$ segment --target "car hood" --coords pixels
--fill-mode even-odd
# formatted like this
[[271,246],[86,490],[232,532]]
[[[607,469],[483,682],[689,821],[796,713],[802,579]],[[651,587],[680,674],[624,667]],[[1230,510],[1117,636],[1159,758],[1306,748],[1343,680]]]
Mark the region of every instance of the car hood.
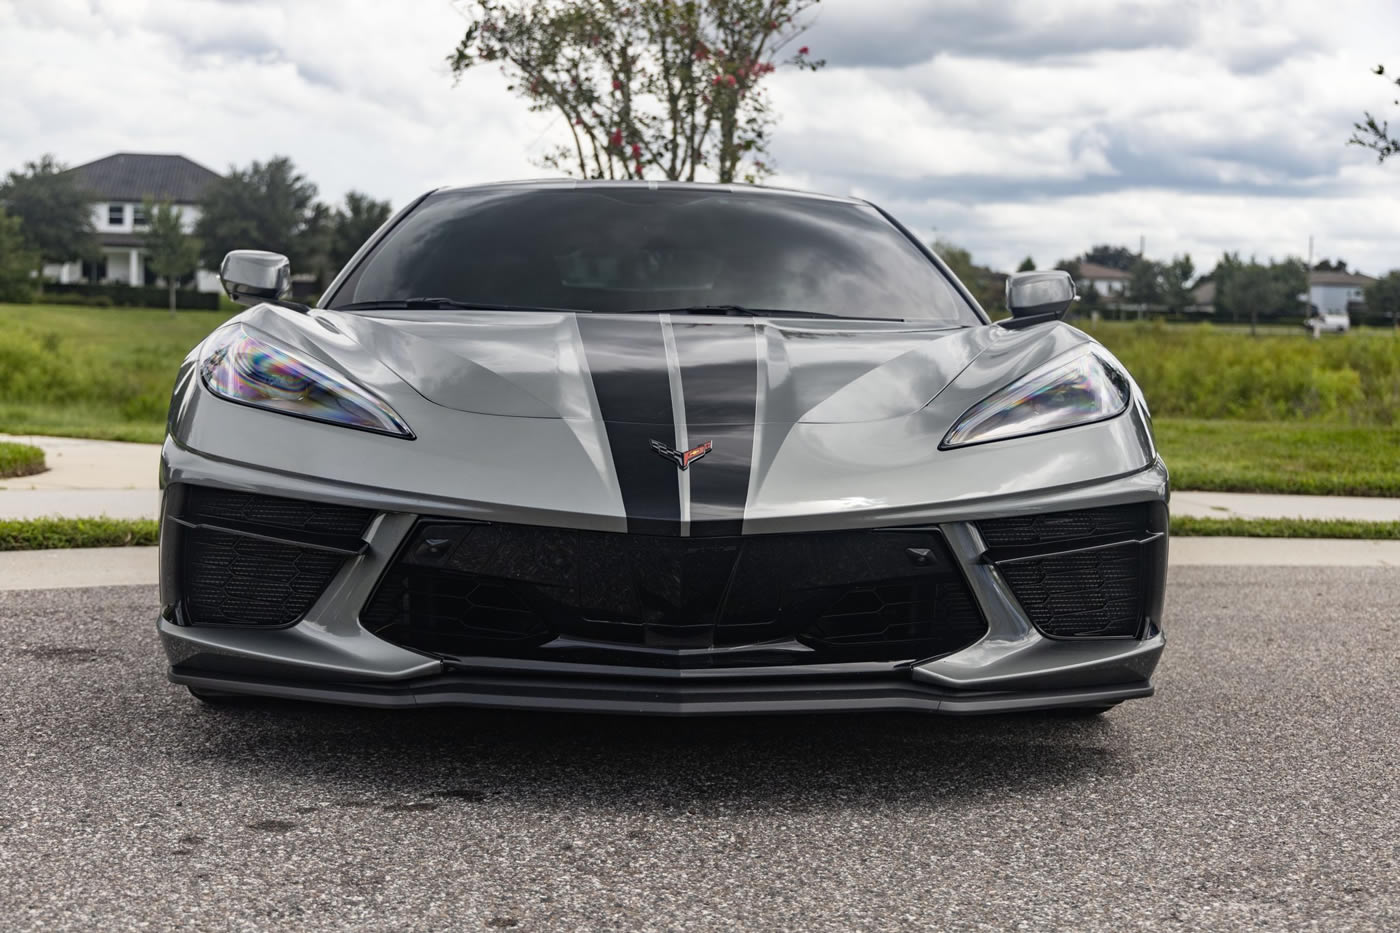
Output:
[[658,405],[658,390],[680,396],[693,421],[714,424],[749,423],[847,423],[896,417],[924,408],[988,346],[992,329],[866,321],[518,313],[446,313],[400,315],[337,315],[334,323],[429,401],[456,410],[501,416],[577,419],[601,416],[607,421],[644,423],[671,419],[671,407]]
[[[1067,431],[945,451],[939,443],[960,415],[990,393],[1091,339],[1069,325],[946,327],[871,321],[642,316],[520,312],[349,313],[313,310],[309,315],[261,304],[235,321],[352,379],[393,407],[416,432],[412,442],[215,402],[194,377],[198,347],[183,365],[170,418],[172,442],[218,460],[375,491],[376,498],[409,511],[638,533],[728,535],[769,530],[831,527],[832,514],[861,513],[873,521],[908,515],[922,503],[970,500],[1127,474],[1151,462],[1154,450],[1143,419],[1119,419]],[[705,448],[694,467],[683,454]]]

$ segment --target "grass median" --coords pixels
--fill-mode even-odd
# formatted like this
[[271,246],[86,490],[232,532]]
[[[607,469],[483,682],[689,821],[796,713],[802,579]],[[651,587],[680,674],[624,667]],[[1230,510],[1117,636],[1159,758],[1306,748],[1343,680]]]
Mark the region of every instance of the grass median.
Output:
[[1332,539],[1400,540],[1400,522],[1388,521],[1365,521],[1338,519],[1280,519],[1202,518],[1186,516],[1174,516],[1171,520],[1171,535],[1178,537],[1242,537]]
[[44,454],[41,449],[30,445],[8,442],[0,442],[0,479],[33,475],[42,472],[47,468]]
[[0,551],[39,550],[74,548],[141,546],[156,545],[158,538],[158,524],[153,519],[71,518],[41,518],[20,520],[0,519]]

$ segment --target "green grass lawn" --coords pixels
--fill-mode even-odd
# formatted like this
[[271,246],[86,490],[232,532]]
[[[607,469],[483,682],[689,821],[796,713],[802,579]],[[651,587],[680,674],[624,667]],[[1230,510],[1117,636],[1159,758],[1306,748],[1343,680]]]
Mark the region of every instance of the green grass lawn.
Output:
[[1161,453],[1170,470],[1173,489],[1191,490],[1369,496],[1400,496],[1400,427],[1342,427],[1312,423],[1205,421],[1159,417],[1153,424]]
[[166,310],[129,309],[0,304],[0,433],[29,433],[159,442],[176,369],[187,352],[230,315],[221,312],[181,311],[173,319]]

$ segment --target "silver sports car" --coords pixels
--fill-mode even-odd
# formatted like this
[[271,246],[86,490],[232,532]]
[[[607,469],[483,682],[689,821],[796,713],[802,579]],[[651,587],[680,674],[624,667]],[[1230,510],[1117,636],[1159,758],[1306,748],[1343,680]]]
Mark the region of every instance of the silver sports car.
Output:
[[970,714],[1057,707],[1091,714],[1154,691],[1149,679],[1162,651],[1168,483],[1141,392],[1111,352],[1060,319],[1076,296],[1065,272],[1019,273],[1006,285],[1012,319],[993,324],[943,262],[889,215],[865,201],[740,186],[562,181],[438,189],[408,205],[373,235],[311,308],[288,300],[289,262],[276,253],[233,251],[221,266],[228,294],[251,307],[203,340],[180,368],[162,454],[161,633],[173,681],[209,703],[249,694],[387,707],[450,705],[663,714],[900,710]]

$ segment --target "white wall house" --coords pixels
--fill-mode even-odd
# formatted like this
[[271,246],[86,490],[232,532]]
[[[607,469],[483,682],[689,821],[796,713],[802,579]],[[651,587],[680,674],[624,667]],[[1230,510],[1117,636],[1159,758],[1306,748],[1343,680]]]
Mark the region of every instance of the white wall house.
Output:
[[1121,298],[1127,290],[1131,277],[1128,272],[1090,262],[1079,262],[1076,283],[1080,295],[1086,294],[1091,286],[1101,297]]
[[[191,233],[200,215],[200,206],[209,185],[220,178],[218,174],[182,156],[129,153],[119,153],[69,170],[93,199],[93,224],[102,259],[96,263],[77,261],[44,266],[44,275],[63,284],[90,281],[136,285],[156,285],[146,269],[145,233],[148,229],[143,202],[149,197],[155,203],[169,201],[181,211],[182,227]],[[195,276],[195,289],[205,292],[219,292],[220,286],[216,272],[200,268]]]
[[1309,292],[1309,301],[1313,308],[1322,313],[1348,312],[1349,305],[1364,304],[1366,288],[1375,282],[1375,278],[1357,273],[1316,270],[1310,273]]

